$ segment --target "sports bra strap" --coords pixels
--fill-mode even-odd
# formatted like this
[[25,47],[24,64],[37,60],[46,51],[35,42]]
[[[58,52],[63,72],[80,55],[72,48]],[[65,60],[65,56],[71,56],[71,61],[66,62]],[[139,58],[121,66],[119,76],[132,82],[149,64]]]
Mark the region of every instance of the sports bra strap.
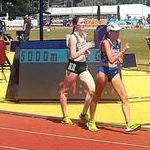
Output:
[[75,34],[77,33],[73,33],[73,34],[75,37],[77,41],[78,44],[80,42],[79,39],[79,37]]

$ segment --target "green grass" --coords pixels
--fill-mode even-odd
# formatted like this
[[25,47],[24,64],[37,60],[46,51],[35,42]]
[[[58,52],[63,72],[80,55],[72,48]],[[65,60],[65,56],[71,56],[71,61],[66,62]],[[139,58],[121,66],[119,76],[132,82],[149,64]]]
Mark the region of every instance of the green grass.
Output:
[[150,61],[150,51],[147,45],[145,38],[146,35],[147,37],[148,31],[147,29],[125,29],[127,30],[122,30],[121,34],[121,38],[123,45],[126,41],[127,42],[129,43],[131,48],[129,52],[127,53],[133,53],[135,54],[138,67],[136,68],[139,70],[146,70],[150,71],[149,67],[148,69],[148,64]]
[[148,31],[147,30],[139,29],[129,29],[127,30],[123,30],[121,33],[121,38],[123,42],[123,43],[127,42],[129,43],[131,48],[129,52],[131,51],[131,52],[136,54],[137,60],[138,60],[143,63],[146,63],[148,61],[149,57],[149,51],[148,47],[146,43],[145,36],[146,36]]
[[[127,42],[129,43],[131,48],[130,49],[127,53],[134,53],[136,57],[136,61],[138,66],[137,67],[138,70],[146,70],[150,71],[148,67],[148,64],[150,60],[150,52],[148,47],[146,43],[145,37],[148,33],[148,29],[122,29],[120,33],[120,37],[122,41],[122,46]],[[55,28],[53,26],[50,32],[47,32],[45,29],[44,32],[44,36],[43,34],[44,40],[51,39],[64,39],[66,38],[66,34],[70,34],[72,30],[71,28],[67,28],[59,27]],[[39,40],[39,30],[31,30],[31,32],[30,39],[35,40]],[[91,40],[93,40],[94,30],[95,29],[88,29],[84,32],[88,33],[87,39],[90,41]],[[14,39],[15,41],[16,39],[16,31],[14,30],[9,30],[11,31],[7,31],[7,33],[10,33]]]

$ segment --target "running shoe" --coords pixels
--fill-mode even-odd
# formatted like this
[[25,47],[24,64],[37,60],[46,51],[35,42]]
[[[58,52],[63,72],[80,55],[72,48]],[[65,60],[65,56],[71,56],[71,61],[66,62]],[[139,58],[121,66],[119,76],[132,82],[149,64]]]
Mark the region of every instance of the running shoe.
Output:
[[66,124],[73,125],[73,123],[69,117],[67,116],[63,118],[62,123]]
[[85,122],[89,122],[90,120],[88,114],[82,114],[82,112],[79,116],[80,119]]
[[90,131],[94,131],[92,132],[98,131],[98,129],[96,125],[95,121],[89,121],[86,125]]
[[141,126],[140,124],[130,123],[126,126],[126,130],[124,131],[129,132],[131,132],[137,130],[138,130],[142,127]]

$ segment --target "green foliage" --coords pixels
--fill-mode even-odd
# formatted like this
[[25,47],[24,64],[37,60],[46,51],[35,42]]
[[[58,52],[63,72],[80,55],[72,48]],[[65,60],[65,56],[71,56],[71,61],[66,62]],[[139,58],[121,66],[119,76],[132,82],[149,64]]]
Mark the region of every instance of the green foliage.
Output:
[[[14,7],[14,11],[15,11],[17,16],[21,16],[27,13],[32,12],[37,12],[39,0],[8,0],[2,0],[2,4],[3,8],[1,9],[5,12],[8,12],[8,7],[7,3],[12,3],[12,4]],[[145,1],[133,0],[66,0],[68,8],[70,6],[83,6],[100,5],[105,5],[122,4],[129,4],[133,3],[146,2],[146,5],[150,6],[150,0]],[[49,6],[56,3],[63,4],[64,4],[65,0],[49,0],[50,4]],[[47,6],[48,0],[43,0],[43,5],[46,10],[47,8]]]
[[[8,12],[8,9],[13,6],[13,9],[17,16],[22,16],[28,13],[35,13],[37,12],[39,8],[38,9],[39,1],[40,0],[12,0],[14,1],[10,0],[3,0],[2,3],[2,8],[3,12]],[[43,5],[44,9],[47,9],[47,0],[43,0]]]

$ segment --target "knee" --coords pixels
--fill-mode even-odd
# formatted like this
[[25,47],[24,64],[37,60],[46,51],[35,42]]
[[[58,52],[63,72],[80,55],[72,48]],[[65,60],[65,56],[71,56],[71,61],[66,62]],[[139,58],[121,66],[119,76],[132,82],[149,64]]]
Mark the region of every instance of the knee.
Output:
[[128,96],[127,95],[124,95],[120,96],[120,98],[123,104],[124,103],[128,103]]
[[95,90],[89,90],[89,94],[93,97],[94,96]]
[[62,93],[61,91],[60,95],[59,99],[60,97],[60,102],[63,104],[67,99],[67,93],[63,92]]
[[60,91],[60,97],[63,97],[68,95],[69,89],[67,88],[62,88]]
[[100,99],[100,95],[96,92],[94,91],[96,90],[92,90],[91,92],[90,90],[91,102],[94,104],[98,103],[98,102]]
[[92,101],[96,103],[99,103],[97,102],[101,99],[101,95],[95,92],[93,96],[93,97]]

